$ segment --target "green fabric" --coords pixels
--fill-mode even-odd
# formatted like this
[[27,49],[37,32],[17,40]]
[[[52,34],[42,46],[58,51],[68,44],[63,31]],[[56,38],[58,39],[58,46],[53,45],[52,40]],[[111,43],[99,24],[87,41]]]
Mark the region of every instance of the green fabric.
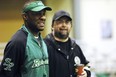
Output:
[[48,6],[44,6],[44,4],[40,1],[35,1],[31,2],[26,5],[25,6],[23,10],[23,12],[31,11],[38,12],[36,11],[41,11],[42,9],[51,10],[53,10],[49,7]]
[[22,77],[44,77],[45,74],[47,76],[45,77],[49,77],[48,72],[48,68],[49,70],[48,65],[48,57],[46,44],[44,42],[41,36],[39,36],[40,38],[41,46],[39,45],[37,39],[34,38],[33,34],[32,34],[27,30],[25,26],[21,27],[26,31],[28,32],[27,43],[26,50],[25,55],[26,53],[25,58],[26,56],[24,67],[23,65],[24,68],[22,72]]

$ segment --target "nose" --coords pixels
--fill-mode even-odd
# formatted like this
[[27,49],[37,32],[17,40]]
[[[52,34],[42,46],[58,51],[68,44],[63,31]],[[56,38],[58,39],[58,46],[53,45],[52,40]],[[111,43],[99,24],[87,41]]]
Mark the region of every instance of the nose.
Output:
[[44,16],[43,14],[41,17],[42,20],[45,20],[46,18],[45,14]]
[[64,21],[62,21],[62,26],[66,26],[66,22]]

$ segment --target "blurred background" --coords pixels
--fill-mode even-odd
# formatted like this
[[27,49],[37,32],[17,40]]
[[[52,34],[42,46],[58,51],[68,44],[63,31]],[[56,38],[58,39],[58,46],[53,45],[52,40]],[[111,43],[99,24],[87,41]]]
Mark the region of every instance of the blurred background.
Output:
[[[49,12],[47,12],[46,26],[44,31],[42,34],[43,38],[44,37],[49,33],[51,32],[51,24],[53,13],[59,10],[64,10],[70,13],[72,18],[73,18],[73,28],[70,34],[71,37],[75,39],[82,49],[85,55],[90,62],[91,67],[92,75],[91,77],[116,77],[116,58],[115,54],[116,46],[116,6],[116,0],[42,0],[45,5],[52,7],[53,10]],[[4,48],[6,44],[10,39],[13,34],[22,26],[23,22],[21,15],[21,10],[25,2],[29,0],[0,0],[0,61],[2,60]]]

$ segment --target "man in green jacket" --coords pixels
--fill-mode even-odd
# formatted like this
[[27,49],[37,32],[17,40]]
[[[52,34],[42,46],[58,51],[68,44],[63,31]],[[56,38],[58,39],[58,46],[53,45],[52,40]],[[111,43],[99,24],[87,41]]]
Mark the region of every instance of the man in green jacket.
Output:
[[48,57],[46,44],[44,42],[40,34],[40,32],[44,30],[45,23],[46,17],[45,15],[46,11],[51,11],[52,9],[50,7],[46,6],[40,1],[30,1],[32,2],[27,2],[24,6],[23,10],[22,11],[22,15],[24,22],[24,23],[21,28],[21,29],[18,30],[11,39],[6,46],[4,52],[4,56],[1,64],[0,71],[0,77],[49,77]]

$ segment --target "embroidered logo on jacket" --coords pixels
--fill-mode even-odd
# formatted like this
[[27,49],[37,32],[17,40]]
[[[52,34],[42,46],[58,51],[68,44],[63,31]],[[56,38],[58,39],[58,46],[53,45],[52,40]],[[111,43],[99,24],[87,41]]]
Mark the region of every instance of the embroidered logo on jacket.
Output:
[[77,56],[75,56],[74,61],[76,65],[80,64],[81,62],[79,57]]
[[6,58],[4,63],[2,64],[7,67],[4,68],[4,70],[12,71],[11,70],[11,69],[14,65],[14,63],[10,61],[12,60],[10,58]]
[[48,59],[45,60],[45,61],[37,59],[36,58],[33,62],[32,68],[38,67],[42,65],[48,64]]

